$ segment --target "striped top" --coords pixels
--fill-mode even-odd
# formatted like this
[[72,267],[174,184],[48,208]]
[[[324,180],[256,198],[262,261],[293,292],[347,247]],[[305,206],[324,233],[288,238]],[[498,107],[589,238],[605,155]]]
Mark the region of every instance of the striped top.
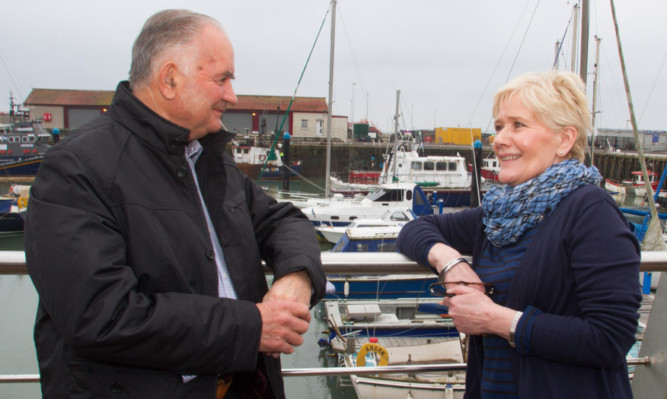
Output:
[[[483,282],[492,284],[495,288],[495,292],[491,298],[496,303],[503,306],[507,303],[511,282],[519,263],[535,235],[537,228],[529,229],[515,244],[504,247],[497,247],[490,245],[485,249],[482,256],[479,260],[475,270]],[[481,386],[482,397],[486,399],[503,399],[518,398],[517,388],[514,378],[510,357],[512,349],[504,338],[493,335],[483,337],[484,362]]]

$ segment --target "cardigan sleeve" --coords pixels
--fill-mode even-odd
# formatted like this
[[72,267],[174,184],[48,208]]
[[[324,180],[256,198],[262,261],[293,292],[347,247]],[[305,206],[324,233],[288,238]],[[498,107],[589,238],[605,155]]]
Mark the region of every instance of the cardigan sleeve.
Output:
[[552,303],[551,307],[540,308],[533,302],[524,308],[524,314],[517,327],[516,338],[517,354],[537,356],[546,360],[592,367],[617,367],[625,362],[625,356],[634,342],[641,299],[638,278],[640,254],[638,244],[621,213],[607,194],[589,193],[582,201],[571,203],[567,211],[559,216],[563,223],[548,226],[553,230],[562,229],[556,235],[561,237],[560,241],[543,242],[541,264],[551,268],[558,268],[565,265],[564,279],[549,282],[549,287],[543,287],[542,295],[552,295],[551,302],[544,300],[540,303]]
[[481,241],[482,227],[481,219],[482,213],[482,208],[473,208],[445,214],[421,217],[408,223],[402,228],[397,240],[397,248],[403,254],[423,265],[431,267],[428,261],[428,253],[432,246],[439,242],[449,245],[463,254],[473,254],[473,248]]

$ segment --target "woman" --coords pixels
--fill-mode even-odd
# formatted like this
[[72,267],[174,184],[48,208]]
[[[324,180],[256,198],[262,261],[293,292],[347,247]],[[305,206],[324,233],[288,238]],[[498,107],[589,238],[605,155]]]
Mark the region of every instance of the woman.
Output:
[[[470,334],[466,388],[466,398],[632,398],[625,357],[634,342],[641,296],[638,279],[640,252],[638,243],[611,197],[598,187],[601,177],[597,169],[582,165],[590,119],[583,83],[575,74],[566,71],[524,75],[510,82],[495,95],[493,109],[496,133],[493,147],[501,166],[499,182],[506,185],[492,187],[484,197],[482,207],[415,220],[403,228],[398,239],[399,251],[440,273],[445,304],[459,332]],[[461,253],[473,255],[472,266],[461,258]]]

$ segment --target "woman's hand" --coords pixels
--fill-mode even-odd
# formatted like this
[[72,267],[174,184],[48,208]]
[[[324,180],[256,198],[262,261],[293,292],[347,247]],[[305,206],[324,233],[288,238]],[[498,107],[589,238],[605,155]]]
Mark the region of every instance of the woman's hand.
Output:
[[447,292],[454,295],[450,297],[445,297],[441,303],[449,308],[449,315],[454,323],[458,331],[466,334],[477,335],[493,334],[503,338],[508,339],[512,320],[516,311],[512,309],[501,306],[493,302],[490,297],[483,293],[483,286],[463,285],[459,284],[449,288],[448,286]]

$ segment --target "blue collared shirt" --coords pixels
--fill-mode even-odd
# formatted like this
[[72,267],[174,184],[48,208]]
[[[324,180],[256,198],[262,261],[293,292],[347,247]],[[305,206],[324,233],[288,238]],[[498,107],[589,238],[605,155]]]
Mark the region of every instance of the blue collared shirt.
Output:
[[198,183],[197,175],[195,169],[195,164],[204,149],[197,140],[192,140],[185,146],[185,155],[190,169],[193,175],[197,190],[198,197],[202,206],[215,256],[218,272],[218,293],[219,297],[237,299],[237,296],[223,255],[223,251],[216,233]]

